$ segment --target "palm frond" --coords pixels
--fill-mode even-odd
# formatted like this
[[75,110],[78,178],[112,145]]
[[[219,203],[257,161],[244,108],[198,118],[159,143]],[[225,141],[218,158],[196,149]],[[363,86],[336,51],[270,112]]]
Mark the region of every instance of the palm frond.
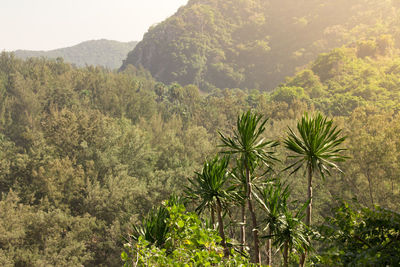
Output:
[[317,170],[321,177],[325,179],[325,175],[330,175],[330,169],[341,171],[337,163],[342,162],[349,157],[347,157],[341,154],[347,150],[340,147],[347,137],[339,137],[342,131],[336,128],[338,127],[333,125],[333,121],[328,119],[318,112],[313,118],[306,113],[305,114],[297,125],[297,135],[289,126],[288,136],[283,142],[285,147],[293,153],[287,158],[292,158],[296,161],[284,169],[285,171],[291,169],[292,169],[291,175],[292,174],[298,171],[305,163],[310,164],[312,171]]
[[265,126],[269,119],[263,119],[261,115],[253,114],[250,110],[237,117],[237,130],[234,132],[233,137],[227,137],[220,132],[219,133],[222,144],[218,146],[224,149],[220,153],[227,154],[240,154],[241,159],[248,168],[253,172],[258,163],[262,162],[264,166],[271,170],[274,162],[279,161],[274,155],[275,153],[274,148],[280,144],[275,141],[266,140],[261,136],[265,131]]

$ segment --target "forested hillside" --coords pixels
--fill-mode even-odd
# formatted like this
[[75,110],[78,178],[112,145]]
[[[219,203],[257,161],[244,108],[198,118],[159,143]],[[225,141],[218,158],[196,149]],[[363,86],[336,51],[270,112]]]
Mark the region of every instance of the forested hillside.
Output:
[[119,68],[129,52],[134,48],[137,42],[121,42],[103,39],[99,40],[94,40],[83,42],[74,46],[47,51],[39,51],[19,50],[13,51],[18,58],[25,59],[32,57],[43,57],[53,59],[60,57],[64,59],[67,62],[75,65],[79,67],[84,67],[87,65],[102,66],[111,69],[115,69]]
[[[398,175],[400,171],[400,118],[398,114],[400,83],[399,58],[391,36],[384,36],[374,41],[361,42],[322,54],[306,67],[270,93],[255,90],[219,89],[204,96],[196,85],[163,84],[155,81],[145,69],[128,66],[119,74],[97,67],[76,68],[59,60],[31,59],[23,61],[6,52],[0,55],[0,213],[0,266],[78,265],[93,266],[120,266],[124,239],[132,229],[132,224],[138,225],[152,207],[158,206],[173,193],[183,196],[195,171],[200,172],[205,159],[211,159],[220,148],[221,143],[218,131],[229,137],[235,128],[237,115],[250,109],[269,119],[262,137],[281,142],[286,138],[289,126],[293,129],[304,111],[312,113],[317,109],[330,116],[347,137],[343,145],[349,158],[338,165],[344,173],[334,172],[323,180],[316,176],[314,183],[313,223],[317,226],[336,213],[331,209],[338,207],[340,198],[349,201],[356,198],[361,206],[372,208],[377,205],[399,213],[400,183]],[[289,208],[293,209],[306,202],[307,183],[302,170],[290,176],[289,171],[281,172],[291,162],[284,145],[273,148],[278,161],[273,165],[274,172],[292,187]],[[338,249],[353,249],[333,242],[317,244],[310,260],[321,263],[338,262]],[[236,207],[227,205],[232,210],[224,218],[226,223],[233,218],[235,222],[226,226],[232,238],[239,240],[237,225],[240,215]],[[375,213],[364,211],[366,220],[375,222]],[[263,220],[263,207],[256,204],[255,213]],[[353,216],[362,216],[345,206],[344,210]],[[199,227],[199,223],[191,217],[181,217],[194,222],[192,227]],[[281,262],[281,257],[278,253],[273,260],[274,264]],[[250,247],[252,233],[249,228],[247,234]],[[293,250],[290,262],[298,262]],[[205,221],[209,220],[209,214],[200,216]],[[197,201],[186,207],[193,210]],[[363,260],[368,260],[371,254],[364,254]],[[335,222],[343,224],[339,217]]]
[[[19,53],[0,53],[0,266],[208,266],[286,266],[391,266],[397,266],[400,261],[400,42],[399,22],[400,0],[307,1],[249,0],[190,0],[175,15],[149,29],[143,40],[132,50],[135,43],[121,44],[104,40],[87,42],[71,48],[51,51],[45,57],[21,59]],[[131,50],[119,71],[114,71],[124,53]]]
[[190,0],[187,5],[179,9],[176,14],[165,21],[149,29],[144,38],[129,54],[121,68],[125,69],[129,64],[146,67],[157,80],[167,84],[177,82],[183,85],[194,84],[203,90],[210,91],[215,88],[245,88],[271,91],[288,76],[293,75],[296,69],[317,58],[318,54],[329,51],[334,48],[362,41],[380,40],[381,36],[390,33],[397,42],[399,38],[399,2],[395,0],[356,0],[352,1],[342,0],[334,1],[312,0],[308,1],[256,0]]

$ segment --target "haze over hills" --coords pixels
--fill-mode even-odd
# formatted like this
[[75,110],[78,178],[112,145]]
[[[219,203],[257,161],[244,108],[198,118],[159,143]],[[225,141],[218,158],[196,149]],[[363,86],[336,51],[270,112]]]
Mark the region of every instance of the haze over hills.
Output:
[[127,53],[135,47],[137,43],[136,41],[128,42],[120,42],[112,40],[100,39],[102,40],[92,40],[83,42],[74,46],[47,51],[18,50],[14,52],[17,57],[24,59],[31,57],[40,57],[53,58],[62,57],[66,62],[71,63],[79,67],[87,65],[103,66],[110,69],[115,69],[120,67],[123,59],[126,57]]
[[146,33],[143,40],[130,52],[121,69],[130,64],[137,66],[141,65],[149,70],[155,78],[165,83],[177,82],[183,85],[192,83],[204,90],[211,90],[215,88],[242,88],[271,90],[288,76],[293,75],[297,68],[315,59],[319,53],[326,52],[336,47],[366,39],[375,39],[386,33],[392,34],[395,40],[399,39],[398,21],[399,9],[399,1],[383,0],[340,0],[334,1],[312,0],[306,1],[258,0],[190,0],[188,4],[178,10],[176,14],[152,28]]

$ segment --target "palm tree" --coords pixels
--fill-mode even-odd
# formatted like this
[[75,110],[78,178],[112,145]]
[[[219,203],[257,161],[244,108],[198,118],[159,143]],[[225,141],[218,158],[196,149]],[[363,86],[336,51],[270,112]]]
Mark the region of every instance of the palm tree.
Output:
[[272,265],[272,237],[277,231],[279,224],[279,220],[283,213],[287,207],[287,199],[289,198],[290,192],[289,187],[284,185],[278,180],[271,180],[270,182],[265,184],[261,189],[257,187],[260,197],[255,194],[256,199],[261,205],[265,211],[266,215],[264,221],[265,225],[264,231],[267,231],[267,236],[264,237],[267,239],[267,257],[268,255],[267,263],[268,267]]
[[131,240],[138,242],[140,236],[144,237],[144,239],[152,244],[155,244],[157,247],[162,248],[167,240],[167,235],[170,230],[166,222],[169,217],[169,212],[165,206],[161,206],[156,209],[153,208],[149,213],[144,219],[141,226],[133,225],[133,230],[129,237],[130,240],[127,239],[128,243]]
[[[270,241],[274,238],[274,245],[282,252],[284,260],[284,266],[288,266],[290,252],[294,250],[301,252],[310,245],[307,238],[306,226],[301,222],[305,215],[304,212],[308,204],[306,202],[294,216],[288,208],[287,202],[290,195],[289,186],[285,186],[278,180],[276,180],[264,185],[261,189],[257,187],[260,197],[255,195],[262,208],[266,211],[266,216],[264,222],[266,226],[264,230],[268,230],[267,235],[262,237]],[[268,262],[269,267],[272,262]]]
[[[283,247],[283,252],[281,249],[283,256],[284,262],[284,266],[287,267],[289,266],[289,259],[290,253],[294,250],[300,253],[304,253],[305,250],[309,250],[311,248],[310,243],[308,239],[307,228],[302,221],[304,217],[304,208],[294,215],[287,209],[284,209],[283,213],[280,217],[278,226],[276,229],[275,240],[274,244],[279,248]],[[303,207],[306,208],[306,206]]]
[[216,211],[218,222],[219,232],[222,239],[221,243],[225,250],[225,256],[229,256],[229,251],[226,242],[222,214],[222,210],[227,207],[227,205],[234,197],[234,186],[227,186],[230,175],[228,171],[229,158],[227,157],[219,158],[217,155],[213,160],[205,162],[201,173],[197,172],[195,178],[189,180],[191,187],[187,189],[187,193],[190,198],[201,200],[200,205],[195,209],[199,214],[207,208],[211,210],[212,214]]
[[254,262],[261,265],[261,256],[259,248],[259,242],[257,220],[252,199],[252,180],[254,172],[261,164],[269,171],[271,168],[271,163],[276,160],[273,156],[272,148],[278,145],[278,143],[273,141],[266,141],[261,137],[265,130],[265,125],[268,119],[262,120],[262,116],[254,114],[249,111],[237,117],[237,129],[235,130],[233,138],[226,137],[221,133],[219,133],[223,144],[220,146],[226,148],[226,149],[223,153],[238,155],[244,170],[246,179],[246,197],[248,206],[252,221],[253,227],[252,231],[254,240]]
[[[284,170],[293,169],[291,174],[297,172],[302,166],[306,166],[308,177],[308,205],[306,215],[306,225],[311,226],[312,204],[312,199],[313,195],[312,188],[312,179],[316,170],[324,180],[326,174],[330,175],[330,169],[335,169],[341,171],[336,163],[344,161],[347,158],[341,154],[345,149],[340,148],[346,137],[339,137],[342,131],[333,125],[333,120],[328,120],[318,112],[314,117],[309,117],[307,112],[297,124],[298,136],[290,127],[288,135],[284,142],[285,147],[293,153],[289,157],[296,161]],[[304,266],[307,251],[305,251],[300,262],[300,266]]]
[[[125,239],[129,244],[131,240],[137,242],[141,236],[147,241],[151,244],[153,244],[162,249],[167,241],[167,236],[170,230],[170,228],[167,223],[170,216],[169,212],[166,206],[162,205],[157,208],[153,208],[147,215],[143,220],[141,225],[132,225],[132,233]],[[185,200],[178,196],[173,193],[167,201],[168,206],[175,205],[185,205]]]

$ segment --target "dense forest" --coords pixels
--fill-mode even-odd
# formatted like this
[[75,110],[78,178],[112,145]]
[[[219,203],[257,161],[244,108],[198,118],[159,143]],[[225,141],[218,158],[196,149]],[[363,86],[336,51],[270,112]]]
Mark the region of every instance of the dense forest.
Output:
[[118,69],[127,55],[135,46],[138,42],[121,42],[110,40],[102,39],[100,40],[94,40],[83,42],[74,46],[47,51],[41,51],[19,50],[14,51],[15,56],[22,59],[26,59],[32,57],[43,57],[53,59],[60,57],[64,59],[67,62],[79,67],[83,67],[91,65],[98,66],[102,66],[111,69]]
[[[152,207],[157,206],[173,193],[181,195],[190,184],[188,179],[201,170],[204,161],[220,150],[219,132],[229,135],[234,131],[238,114],[250,109],[269,118],[263,137],[283,142],[289,125],[293,130],[303,112],[318,109],[331,116],[347,137],[343,146],[348,149],[345,154],[349,159],[339,165],[344,174],[335,172],[324,180],[316,179],[313,203],[315,225],[323,224],[342,199],[349,201],[356,198],[362,207],[373,208],[377,206],[399,212],[399,148],[400,118],[397,111],[400,75],[398,56],[360,57],[358,48],[341,48],[319,56],[317,60],[281,85],[272,93],[234,89],[217,90],[211,94],[203,95],[195,85],[182,86],[175,84],[168,86],[155,81],[147,71],[130,66],[122,72],[116,73],[97,67],[78,69],[59,60],[32,59],[22,61],[7,53],[1,54],[1,124],[1,166],[0,187],[2,192],[1,207],[1,262],[3,266],[60,265],[116,266],[120,264],[120,255],[124,239],[132,225],[137,225]],[[302,173],[281,172],[290,162],[283,146],[274,148],[278,159],[273,168],[291,188],[290,201],[306,202],[307,185]],[[262,212],[261,207],[256,207],[256,212]]]
[[256,0],[218,1],[191,0],[172,17],[150,29],[144,38],[129,55],[120,71],[96,66],[77,67],[61,59],[30,58],[23,60],[7,52],[0,53],[0,215],[0,266],[254,266],[258,264],[278,266],[398,266],[400,259],[400,57],[396,24],[399,2],[367,0],[347,1],[260,1]]

